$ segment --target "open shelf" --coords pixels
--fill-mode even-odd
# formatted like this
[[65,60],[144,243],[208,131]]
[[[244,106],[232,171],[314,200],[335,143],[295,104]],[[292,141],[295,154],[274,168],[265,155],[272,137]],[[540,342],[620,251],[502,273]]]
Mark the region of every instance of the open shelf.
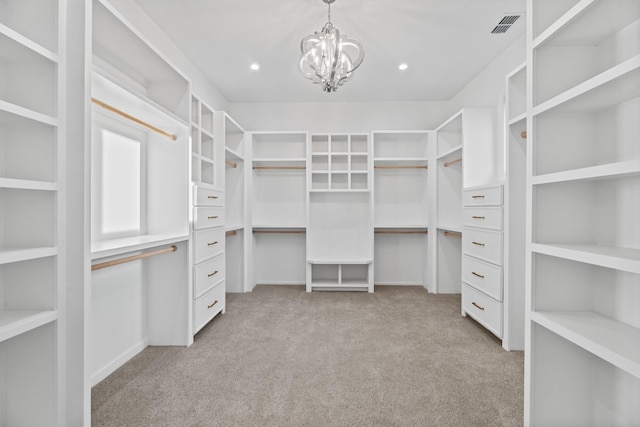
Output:
[[57,312],[52,310],[0,310],[0,343],[51,322],[57,320]]
[[632,344],[640,342],[640,329],[611,319],[593,312],[549,312],[533,311],[531,315],[531,320],[584,349],[636,377],[640,379],[640,346]]

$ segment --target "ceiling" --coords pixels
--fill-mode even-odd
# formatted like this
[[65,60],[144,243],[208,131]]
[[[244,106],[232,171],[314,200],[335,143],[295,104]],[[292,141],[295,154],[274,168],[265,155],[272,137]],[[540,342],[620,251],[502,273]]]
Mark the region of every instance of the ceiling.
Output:
[[[324,93],[319,86],[303,78],[297,69],[300,40],[305,36],[319,30],[327,20],[327,5],[320,0],[135,0],[143,9],[209,79],[230,102],[391,101],[448,101],[474,77],[525,31],[525,16],[521,16],[505,34],[490,34],[492,30],[505,15],[524,13],[526,0],[339,0],[331,6],[331,22],[343,33],[361,42],[366,53],[364,61],[351,80],[334,93]],[[260,70],[252,71],[249,65],[254,62],[260,63]],[[398,67],[402,61],[408,64],[408,70],[399,71]]]

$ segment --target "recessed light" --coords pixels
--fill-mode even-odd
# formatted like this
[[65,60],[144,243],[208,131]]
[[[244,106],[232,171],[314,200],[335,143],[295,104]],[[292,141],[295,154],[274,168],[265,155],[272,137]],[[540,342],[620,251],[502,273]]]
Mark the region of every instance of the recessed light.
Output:
[[250,66],[251,70],[252,70],[256,71],[260,69],[260,65],[257,63],[252,63]]
[[399,70],[402,71],[406,70],[408,68],[408,64],[405,63],[401,63],[398,67]]

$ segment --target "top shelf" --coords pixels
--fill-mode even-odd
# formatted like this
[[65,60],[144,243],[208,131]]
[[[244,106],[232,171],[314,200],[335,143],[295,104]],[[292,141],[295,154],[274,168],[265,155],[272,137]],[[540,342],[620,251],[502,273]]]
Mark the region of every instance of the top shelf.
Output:
[[49,51],[54,53],[58,53],[58,16],[59,12],[58,1],[54,0],[33,0],[29,1],[21,0],[4,0],[0,2],[0,32],[4,32],[8,29],[20,34],[26,38],[43,47]]

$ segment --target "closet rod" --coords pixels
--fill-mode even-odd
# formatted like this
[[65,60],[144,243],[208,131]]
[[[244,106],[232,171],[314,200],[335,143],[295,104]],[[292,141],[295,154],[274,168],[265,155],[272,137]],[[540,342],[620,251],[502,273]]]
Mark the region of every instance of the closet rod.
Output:
[[237,235],[237,232],[234,230],[230,231],[227,231],[225,235],[226,236],[233,236]]
[[272,234],[288,233],[291,234],[303,234],[307,232],[304,230],[255,230],[254,228],[253,233]]
[[228,160],[225,160],[225,163],[233,168],[237,168],[237,163],[232,162]]
[[375,230],[376,235],[377,234],[428,234],[428,230],[413,230],[409,231],[393,230]]
[[448,167],[454,164],[461,162],[463,159],[461,158],[460,158],[447,162],[444,163],[444,167]]
[[401,165],[396,166],[378,165],[379,166],[374,166],[374,169],[428,169],[428,166],[399,166]]
[[160,249],[153,251],[146,252],[136,255],[121,258],[92,265],[91,270],[93,271],[105,268],[146,258],[166,253],[173,252],[177,250],[177,245],[173,245],[166,248]]
[[444,235],[447,236],[460,238],[462,237],[462,233],[448,231],[444,231]]
[[279,170],[277,169],[286,170],[303,170],[307,168],[304,166],[253,166],[253,169],[256,170],[260,169],[261,170]]
[[169,138],[174,141],[177,140],[177,136],[168,132],[167,132],[147,123],[116,108],[106,103],[95,98],[91,98],[93,103],[102,107],[123,117],[134,122],[146,127],[151,130]]
[[527,131],[522,131],[520,136],[522,137],[520,138],[527,139]]

